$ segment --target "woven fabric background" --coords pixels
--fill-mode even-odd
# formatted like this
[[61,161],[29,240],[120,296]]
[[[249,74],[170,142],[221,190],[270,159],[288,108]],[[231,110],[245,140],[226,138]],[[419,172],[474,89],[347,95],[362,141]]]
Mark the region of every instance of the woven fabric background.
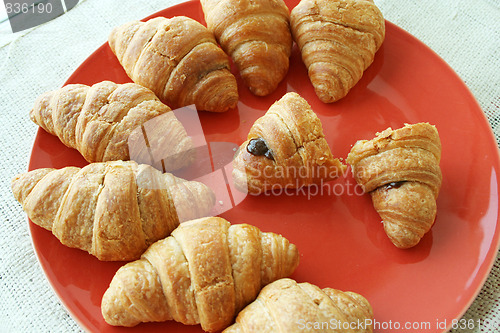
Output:
[[[0,30],[0,210],[0,332],[80,332],[80,328],[67,313],[52,290],[43,273],[33,251],[25,216],[10,192],[10,180],[14,175],[27,170],[27,162],[37,128],[27,117],[27,113],[36,97],[43,92],[61,86],[69,76],[92,52],[106,41],[108,34],[112,28],[127,21],[141,18],[182,1],[174,0],[154,0],[144,1],[122,0],[81,0],[77,6],[66,14],[36,28],[16,33]],[[489,120],[496,138],[500,143],[500,0],[375,0],[387,19],[411,33],[430,47],[453,68],[472,91]],[[471,330],[457,330],[453,332],[499,332],[500,322],[500,258],[498,256],[493,268],[480,293],[465,314],[464,319],[481,320],[482,325]]]

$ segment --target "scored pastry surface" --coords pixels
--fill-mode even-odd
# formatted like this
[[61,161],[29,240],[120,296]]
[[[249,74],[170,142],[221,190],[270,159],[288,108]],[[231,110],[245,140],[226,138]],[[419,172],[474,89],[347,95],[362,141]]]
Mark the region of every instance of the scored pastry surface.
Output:
[[236,107],[238,96],[236,79],[230,70],[229,58],[218,46],[213,34],[197,21],[184,16],[177,16],[170,18],[157,17],[146,22],[133,21],[113,29],[108,39],[108,43],[130,78],[135,82],[151,89],[161,100],[174,109],[184,106],[195,104],[198,110],[218,112],[223,112]]
[[288,276],[297,268],[299,257],[297,248],[281,235],[261,232],[258,228],[245,224],[230,225],[228,221],[218,217],[209,217],[190,221],[182,224],[168,237],[155,243],[145,252],[140,260],[127,264],[118,270],[102,300],[102,313],[107,323],[117,326],[135,326],[141,322],[175,320],[187,325],[201,324],[203,330],[210,332],[221,330],[230,325],[238,312],[255,298],[262,287],[280,278]]
[[136,260],[150,244],[169,235],[178,225],[182,221],[208,215],[213,207],[215,199],[212,190],[202,183],[184,180],[167,173],[164,174],[150,166],[136,163],[132,161],[113,161],[90,164],[83,168],[67,167],[60,169],[42,168],[18,175],[12,179],[12,191],[32,222],[52,232],[64,245],[86,251],[103,261]]

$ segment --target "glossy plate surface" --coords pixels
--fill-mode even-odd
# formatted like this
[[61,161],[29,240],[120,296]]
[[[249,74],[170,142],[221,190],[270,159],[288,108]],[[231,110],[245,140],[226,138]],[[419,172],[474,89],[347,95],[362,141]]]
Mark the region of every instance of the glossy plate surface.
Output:
[[[386,40],[361,80],[343,100],[333,104],[322,104],[314,93],[298,51],[294,45],[289,74],[273,94],[264,98],[255,97],[241,83],[238,76],[240,99],[237,109],[223,114],[199,113],[207,142],[232,142],[239,145],[244,141],[250,127],[257,118],[263,115],[270,105],[288,91],[297,91],[310,103],[322,122],[327,140],[335,156],[345,158],[353,144],[359,139],[369,139],[388,127],[399,128],[404,124],[425,121],[437,126],[442,142],[442,162],[443,182],[438,201],[438,214],[434,227],[415,248],[407,250],[396,249],[386,236],[368,195],[359,195],[350,174],[326,186],[318,193],[304,191],[291,195],[250,197],[221,216],[232,222],[253,224],[265,231],[280,233],[297,245],[301,255],[301,263],[292,277],[301,282],[309,282],[319,286],[355,291],[365,296],[372,304],[379,332],[390,332],[412,327],[408,332],[443,332],[468,308],[487,277],[499,245],[498,188],[499,159],[497,146],[488,124],[475,99],[449,66],[427,47],[404,31],[387,21]],[[175,322],[142,324],[134,328],[116,328],[105,324],[100,312],[101,298],[115,272],[123,263],[102,262],[82,251],[65,247],[49,232],[30,223],[34,247],[43,268],[57,294],[68,310],[85,330],[93,332],[202,332],[199,326],[187,327]],[[130,81],[106,43],[94,53],[72,74],[67,83],[93,84],[104,79],[122,83]],[[39,129],[33,148],[29,168],[79,166],[87,164],[77,151],[65,147],[57,138]],[[186,2],[154,14],[167,17],[186,15],[205,23],[199,2]],[[287,1],[289,8],[293,8],[299,1]]]

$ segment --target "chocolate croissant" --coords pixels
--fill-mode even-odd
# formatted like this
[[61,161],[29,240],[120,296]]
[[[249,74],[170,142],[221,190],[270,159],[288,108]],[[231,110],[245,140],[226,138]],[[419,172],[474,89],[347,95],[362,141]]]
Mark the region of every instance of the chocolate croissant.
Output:
[[128,75],[133,81],[150,89],[163,101],[172,108],[177,108],[193,104],[200,110],[219,112],[223,112],[235,107],[238,100],[237,84],[234,76],[230,71],[229,58],[218,46],[212,33],[195,20],[182,16],[177,16],[169,19],[161,17],[155,18],[146,22],[136,21],[130,22],[113,29],[108,39],[109,45]]
[[125,265],[118,270],[103,297],[101,307],[103,316],[107,323],[117,326],[134,326],[141,322],[174,320],[187,325],[201,324],[202,329],[209,332],[218,331],[230,325],[238,312],[256,297],[262,287],[276,280],[290,275],[298,265],[299,257],[296,247],[283,237],[277,234],[261,232],[258,228],[245,224],[230,225],[228,221],[218,217],[210,217],[182,223],[170,236],[151,245],[140,260]]
[[18,175],[12,181],[12,191],[32,222],[50,231],[66,246],[84,250],[104,261],[136,260],[145,251],[150,244],[169,235],[181,221],[208,215],[213,207],[215,199],[212,191],[202,183],[185,181],[170,174],[163,174],[149,165],[140,165],[132,161],[114,161],[90,164],[83,168],[67,167],[60,169],[42,168]]
[[223,49],[232,59],[236,65],[243,80],[253,94],[260,96],[264,96],[273,92],[288,72],[292,41],[289,24],[289,11],[283,0],[257,0],[253,1],[247,0],[201,0],[203,10],[208,29],[212,31]]
[[364,72],[374,60],[374,55],[380,47],[385,37],[385,22],[382,14],[372,0],[341,0],[337,1],[323,0],[303,0],[291,11],[291,28],[294,39],[298,45],[302,55],[302,59],[307,68],[310,80],[319,99],[325,103],[334,102],[344,97],[361,78]]
[[431,228],[434,222],[437,212],[436,200],[441,186],[442,176],[439,164],[441,156],[441,145],[437,128],[427,123],[407,124],[402,128],[394,130],[389,128],[380,133],[374,139],[358,141],[353,147],[346,160],[351,166],[354,177],[358,184],[362,185],[366,192],[370,192],[374,206],[381,217],[385,231],[396,247],[401,248],[414,247]]
[[272,189],[281,188],[298,188],[315,184],[320,185],[327,181],[333,180],[342,174],[346,168],[339,160],[334,158],[324,136],[321,122],[305,99],[295,93],[289,92],[271,106],[265,115],[255,121],[249,132],[247,140],[240,147],[233,161],[233,179],[237,188],[252,194],[259,194]]
[[309,283],[298,283],[288,278],[283,278],[272,283],[263,288],[255,301],[250,304],[238,314],[235,324],[224,330],[223,333],[296,333],[317,331],[322,332],[345,332],[368,333],[373,332],[373,310],[368,301],[362,296],[353,292],[344,292],[330,288],[321,289]]
[[79,84],[72,84],[56,90],[44,93],[38,97],[30,114],[31,120],[51,134],[56,135],[67,146],[78,150],[88,162],[100,162],[118,160],[127,160],[131,158],[130,153],[131,138],[143,137],[142,127],[149,121],[155,119],[162,119],[156,123],[161,125],[161,130],[157,130],[149,139],[149,143],[161,146],[166,157],[165,162],[166,170],[171,171],[184,167],[191,163],[194,157],[192,140],[187,134],[185,129],[168,106],[160,102],[152,91],[139,85],[131,83],[123,84],[118,84],[108,81],[104,81],[90,86]]

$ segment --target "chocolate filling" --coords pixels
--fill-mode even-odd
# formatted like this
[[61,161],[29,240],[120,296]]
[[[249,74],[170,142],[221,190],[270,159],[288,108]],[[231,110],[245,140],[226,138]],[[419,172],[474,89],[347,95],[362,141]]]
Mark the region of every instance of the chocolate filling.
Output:
[[247,147],[247,151],[253,155],[256,156],[265,156],[265,157],[274,161],[274,157],[271,152],[267,146],[266,142],[261,138],[257,138],[255,139],[251,139],[248,144]]
[[402,186],[405,182],[406,181],[400,181],[396,182],[392,182],[384,185],[384,189],[389,190],[389,189],[398,188]]

